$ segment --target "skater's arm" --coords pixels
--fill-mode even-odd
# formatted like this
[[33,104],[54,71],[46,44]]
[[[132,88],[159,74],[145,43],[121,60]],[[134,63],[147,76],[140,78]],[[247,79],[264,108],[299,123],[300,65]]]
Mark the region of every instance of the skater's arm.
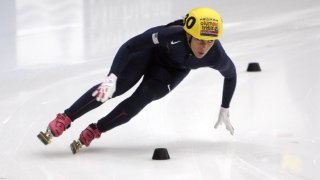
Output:
[[216,69],[224,76],[224,81],[222,98],[222,102],[221,106],[225,108],[229,108],[230,103],[236,87],[237,76],[236,69],[234,64],[227,54],[225,52],[222,46],[218,40],[216,43],[215,41],[216,46],[216,50],[217,50],[219,54],[218,59],[219,64],[218,64]]
[[218,119],[214,127],[216,129],[219,125],[224,124],[226,128],[230,133],[232,136],[234,133],[234,129],[230,121],[229,116],[229,107],[233,94],[235,90],[237,78],[235,66],[231,60],[228,60],[220,71],[220,72],[224,77],[223,93],[222,98],[222,102]]
[[236,87],[237,76],[236,69],[233,62],[232,61],[225,52],[221,45],[219,41],[218,41],[214,44],[216,44],[216,48],[218,55],[218,61],[217,68],[219,71],[224,77],[223,93],[222,98],[222,102],[217,122],[215,124],[214,128],[216,129],[220,125],[224,124],[226,128],[230,133],[232,136],[234,133],[234,129],[230,121],[229,114],[229,106]]
[[[228,67],[231,68],[227,71],[234,71],[234,73],[227,72],[228,75],[224,75],[224,82],[223,89],[222,102],[221,106],[225,108],[229,108],[230,103],[236,87],[237,76],[235,72],[235,68],[232,62],[230,61],[231,62],[230,65],[232,67]],[[226,72],[224,72],[220,71],[222,74]]]

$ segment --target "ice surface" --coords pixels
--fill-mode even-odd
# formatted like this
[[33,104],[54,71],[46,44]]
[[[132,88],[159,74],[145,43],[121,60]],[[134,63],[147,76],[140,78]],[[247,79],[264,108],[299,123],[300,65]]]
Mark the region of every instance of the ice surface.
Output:
[[[320,122],[320,73],[319,69],[320,45],[320,2],[315,0],[277,0],[261,1],[248,0],[238,1],[234,0],[214,2],[208,1],[153,1],[149,0],[129,1],[80,1],[70,0],[59,3],[52,1],[42,1],[42,5],[35,1],[24,2],[19,0],[15,2],[17,7],[17,22],[16,53],[13,67],[0,70],[0,138],[0,179],[63,179],[164,180],[234,180],[320,180]],[[225,49],[236,65],[238,73],[238,84],[230,109],[231,121],[235,128],[235,135],[231,136],[222,126],[216,131],[213,127],[218,115],[221,98],[223,77],[218,73],[209,69],[199,69],[193,72],[170,94],[164,98],[149,105],[128,123],[104,134],[88,148],[82,149],[79,154],[72,155],[69,145],[89,123],[97,121],[131,93],[133,89],[123,96],[110,101],[80,118],[60,137],[53,140],[52,144],[44,146],[36,137],[40,130],[44,130],[57,113],[62,111],[69,106],[90,87],[104,79],[117,49],[126,39],[151,27],[180,18],[192,7],[207,6],[217,9],[222,15],[225,23],[225,30],[221,41]],[[171,159],[166,161],[151,160],[154,148],[164,147],[168,149]],[[256,73],[249,73],[245,71],[249,62],[259,62],[263,71]],[[0,58],[8,57],[0,53]]]

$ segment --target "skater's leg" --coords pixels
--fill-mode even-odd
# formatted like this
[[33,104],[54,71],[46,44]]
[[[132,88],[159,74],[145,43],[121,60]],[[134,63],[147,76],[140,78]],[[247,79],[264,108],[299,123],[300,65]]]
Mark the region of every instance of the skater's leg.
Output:
[[102,133],[122,124],[127,122],[148,104],[152,101],[161,98],[169,92],[168,88],[163,84],[158,81],[156,81],[152,80],[143,80],[141,84],[133,94],[133,95],[128,98],[120,103],[116,108],[105,117],[99,120],[97,124],[91,124],[84,130],[81,133],[78,141],[73,141],[70,146],[73,153],[74,154],[78,152],[82,145],[89,146],[92,140],[100,137],[101,133]]
[[[70,126],[71,122],[93,109],[103,104],[101,102],[96,100],[96,98],[92,96],[93,92],[98,88],[100,84],[97,84],[90,89],[84,94],[75,102],[67,109],[63,113],[59,113],[55,119],[50,122],[46,132],[39,132],[38,138],[45,144],[50,144],[52,136],[58,137]],[[118,77],[117,88],[113,96],[114,97],[121,95],[135,85],[143,75],[149,63],[150,58],[153,52],[150,51],[146,51],[144,52],[134,53],[130,55],[130,59],[129,64]]]
[[84,130],[81,133],[78,141],[73,141],[70,146],[72,151],[74,154],[78,152],[82,145],[89,146],[92,140],[100,137],[101,133],[127,122],[134,116],[149,103],[154,100],[158,99],[162,97],[169,92],[168,88],[163,84],[158,81],[156,81],[152,80],[143,80],[141,84],[133,94],[133,95],[128,98],[122,102],[111,112],[105,117],[99,120],[97,124],[91,124]]
[[63,112],[73,121],[89,111],[103,104],[102,102],[96,100],[94,96],[92,96],[92,93],[97,89],[100,84],[97,84],[91,88],[85,93],[76,101],[67,109]]
[[[99,120],[97,124],[91,124],[81,133],[78,141],[73,141],[71,144],[71,149],[74,154],[78,152],[82,145],[89,146],[92,140],[96,138],[100,137],[101,133],[105,132],[115,127],[125,123],[129,121],[133,117],[137,114],[148,104],[154,100],[160,99],[167,94],[179,84],[189,72],[189,70],[168,70],[161,67],[151,67],[141,83],[135,92],[128,98],[122,102],[111,112],[105,117]],[[170,88],[167,87],[170,86]]]
[[159,99],[163,97],[167,94],[179,84],[189,72],[189,70],[177,70],[165,69],[161,67],[155,66],[150,69],[142,82],[134,93],[128,98],[122,102],[112,111],[105,117],[99,120],[97,124],[98,129],[102,132],[105,132],[115,127],[125,123],[129,121],[133,117],[141,111],[146,105],[155,100]]
[[63,113],[61,113],[57,114],[56,118],[51,121],[48,126],[47,130],[44,132],[41,131],[38,135],[38,138],[46,145],[50,143],[51,143],[52,136],[53,137],[58,137],[67,129],[71,126],[71,122],[85,113],[92,109],[101,105],[102,103],[94,100],[96,99],[90,94],[100,85],[96,85],[89,90],[83,95],[68,109]]
[[[136,84],[143,75],[148,65],[150,56],[151,56],[150,52],[146,51],[147,52],[143,52],[135,53],[130,56],[130,60],[128,66],[124,70],[119,76],[117,82],[116,90],[113,96],[113,98],[122,94],[129,90],[132,87]],[[96,101],[95,97],[92,96],[92,93],[97,89],[100,84],[98,84],[90,89],[75,102],[72,106],[65,110],[65,114],[73,121],[81,116],[86,113],[99,106],[103,104],[102,102],[98,101]]]
[[141,84],[133,94],[122,102],[112,111],[105,117],[99,120],[97,124],[98,128],[102,133],[127,122],[133,117],[137,114],[148,104],[154,100],[156,100],[162,97],[168,93],[169,93],[168,87],[158,81],[150,80],[146,80],[148,81],[143,81]]

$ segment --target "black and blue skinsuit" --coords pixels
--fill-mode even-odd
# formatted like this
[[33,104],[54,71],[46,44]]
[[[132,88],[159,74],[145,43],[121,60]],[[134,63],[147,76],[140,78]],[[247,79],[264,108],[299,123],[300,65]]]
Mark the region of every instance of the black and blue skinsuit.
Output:
[[[97,126],[100,132],[105,132],[128,121],[137,114],[148,104],[154,100],[162,98],[176,87],[188,74],[193,69],[204,67],[208,67],[219,71],[224,77],[224,82],[221,107],[228,108],[234,92],[236,85],[237,76],[235,66],[224,50],[219,40],[215,41],[213,46],[203,58],[199,59],[194,56],[188,42],[187,37],[182,25],[181,21],[176,21],[167,25],[155,27],[148,30],[143,33],[132,38],[122,45],[118,51],[115,57],[109,73],[113,73],[118,77],[116,85],[116,89],[113,98],[126,92],[138,82],[143,77],[142,81],[133,94],[118,105],[108,114],[97,122]],[[92,93],[97,89],[100,84],[91,88],[83,95],[69,108],[65,110],[65,114],[69,116],[73,121],[84,114],[102,104],[93,97]]]

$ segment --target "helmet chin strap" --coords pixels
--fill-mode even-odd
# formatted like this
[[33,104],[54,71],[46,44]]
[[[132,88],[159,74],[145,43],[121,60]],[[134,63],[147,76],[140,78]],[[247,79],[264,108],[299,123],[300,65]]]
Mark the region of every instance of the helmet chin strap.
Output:
[[190,34],[186,33],[186,37],[187,37],[188,44],[191,50],[191,46],[192,36]]

